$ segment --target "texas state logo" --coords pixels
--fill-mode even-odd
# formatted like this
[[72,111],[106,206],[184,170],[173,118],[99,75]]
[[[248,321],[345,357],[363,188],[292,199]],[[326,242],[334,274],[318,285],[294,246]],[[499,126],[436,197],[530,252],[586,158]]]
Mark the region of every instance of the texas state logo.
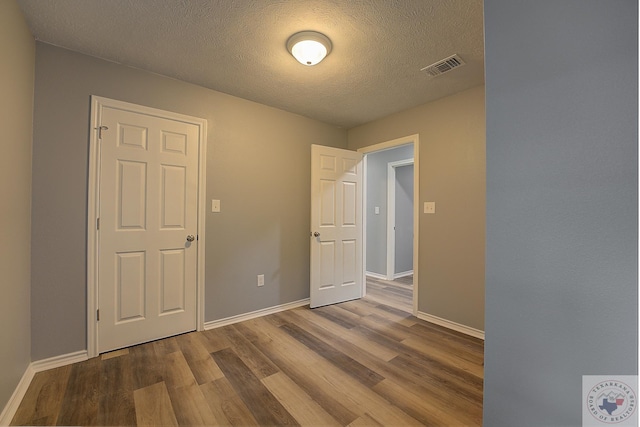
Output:
[[[599,376],[583,376],[583,426],[614,425],[620,426],[637,425],[637,396],[636,392],[637,386],[637,376],[613,376],[609,377]],[[586,417],[587,410],[591,418]]]

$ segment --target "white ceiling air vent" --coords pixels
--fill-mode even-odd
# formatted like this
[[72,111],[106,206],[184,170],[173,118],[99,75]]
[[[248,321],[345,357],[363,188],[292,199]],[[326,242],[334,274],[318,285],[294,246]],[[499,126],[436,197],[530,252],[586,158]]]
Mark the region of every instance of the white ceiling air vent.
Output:
[[456,54],[451,56],[432,64],[420,70],[425,72],[432,77],[435,77],[450,71],[465,64],[465,62]]

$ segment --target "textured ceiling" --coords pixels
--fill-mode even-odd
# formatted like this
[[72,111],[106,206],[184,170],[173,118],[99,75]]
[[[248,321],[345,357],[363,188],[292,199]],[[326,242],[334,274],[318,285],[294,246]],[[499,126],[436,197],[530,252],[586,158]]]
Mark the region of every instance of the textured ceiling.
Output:
[[[33,34],[37,40],[189,82],[343,127],[347,129],[484,83],[483,20],[482,0],[47,0],[18,0]],[[318,30],[332,39],[333,51],[323,62],[313,67],[302,66],[285,50],[288,36],[303,30]],[[420,69],[455,53],[459,54],[467,64],[437,78],[430,78]]]

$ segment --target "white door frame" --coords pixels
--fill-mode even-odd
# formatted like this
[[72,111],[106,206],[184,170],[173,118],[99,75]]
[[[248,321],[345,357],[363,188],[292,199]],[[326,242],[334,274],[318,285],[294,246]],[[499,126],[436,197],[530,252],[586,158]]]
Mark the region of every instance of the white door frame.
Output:
[[393,280],[396,278],[395,273],[395,248],[396,238],[395,227],[396,183],[396,168],[415,164],[414,163],[414,158],[402,160],[388,163],[387,178],[387,280]]
[[[415,134],[365,147],[363,147],[357,150],[365,155],[364,159],[363,198],[363,206],[366,206],[367,181],[366,177],[367,169],[367,154],[386,150],[405,145],[413,144],[414,154],[414,195],[413,199],[414,203],[414,226],[413,249],[413,315],[416,315],[418,311],[418,265],[419,256],[418,251],[419,247],[418,243],[419,239],[419,147],[419,134]],[[366,273],[366,215],[363,215],[363,240],[362,244],[363,260],[363,277]],[[366,280],[363,280],[363,296],[366,295]]]
[[198,187],[197,228],[198,242],[197,249],[196,318],[197,330],[204,330],[205,241],[206,195],[205,189],[206,177],[206,150],[207,120],[199,118],[110,99],[93,95],[91,99],[91,130],[89,150],[88,207],[87,238],[87,350],[89,359],[98,355],[98,326],[97,319],[98,297],[98,256],[99,234],[97,228],[100,198],[99,194],[100,182],[100,160],[99,137],[102,111],[105,106],[148,115],[180,121],[198,126],[199,130]]

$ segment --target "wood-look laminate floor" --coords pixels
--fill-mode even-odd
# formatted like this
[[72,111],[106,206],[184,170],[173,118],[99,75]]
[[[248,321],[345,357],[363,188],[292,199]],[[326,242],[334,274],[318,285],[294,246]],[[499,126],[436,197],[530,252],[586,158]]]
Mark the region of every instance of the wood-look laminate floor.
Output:
[[13,420],[13,425],[128,425],[149,426],[172,425],[374,425],[422,425],[445,426],[482,425],[483,342],[411,317],[411,281],[407,279],[390,282],[369,278],[366,297],[360,300],[314,309],[303,307],[203,332],[190,333],[109,353],[86,361],[36,374]]

